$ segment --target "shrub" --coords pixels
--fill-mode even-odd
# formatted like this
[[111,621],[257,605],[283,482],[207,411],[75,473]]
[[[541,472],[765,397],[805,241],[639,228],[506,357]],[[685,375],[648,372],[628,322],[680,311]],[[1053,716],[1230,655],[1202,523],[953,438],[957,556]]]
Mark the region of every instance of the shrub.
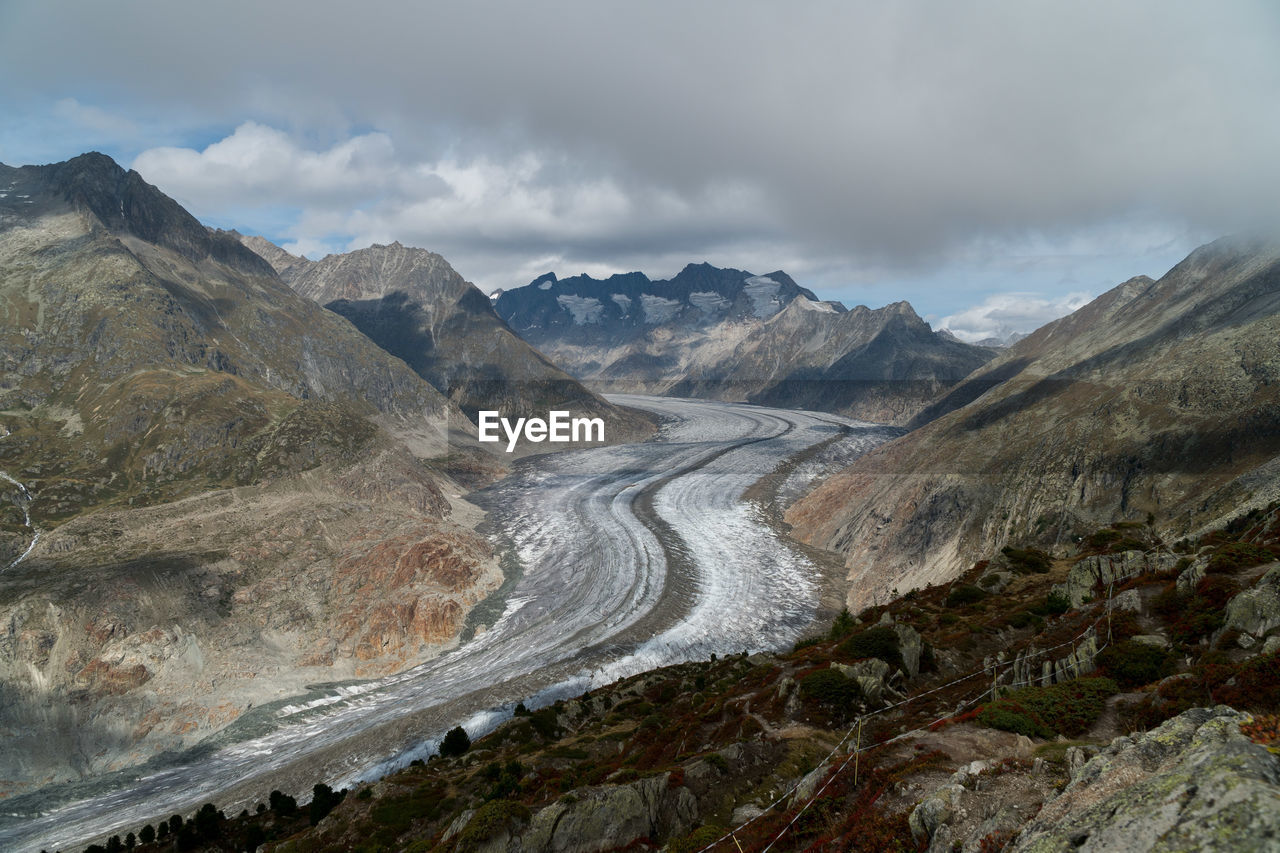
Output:
[[560,728],[555,707],[551,706],[534,711],[528,719],[532,728],[540,737],[546,740],[552,740],[558,737],[560,733]]
[[476,812],[460,834],[457,849],[461,851],[472,851],[478,849],[501,829],[512,829],[517,824],[527,822],[531,815],[530,810],[521,803],[509,800],[494,800],[483,805]]
[[1238,666],[1233,678],[1214,692],[1215,700],[1243,710],[1261,713],[1280,712],[1280,651],[1269,655],[1250,658]]
[[830,639],[836,640],[848,635],[855,629],[856,625],[854,618],[846,606],[844,607],[834,620],[831,628],[829,634]]
[[986,591],[977,586],[970,584],[960,584],[952,589],[946,600],[947,606],[953,607],[966,605],[978,602],[988,597]]
[[1165,649],[1131,640],[1113,644],[1098,654],[1098,662],[1110,677],[1114,678],[1122,687],[1137,687],[1157,681],[1173,673],[1174,665],[1173,655]]
[[313,786],[313,796],[309,808],[309,820],[311,825],[315,826],[339,804],[345,796],[345,792],[334,792],[332,788],[326,784],[320,783]]
[[697,853],[718,840],[726,833],[725,829],[714,826],[703,826],[688,834],[671,841],[666,848],[670,853]]
[[1179,594],[1176,589],[1163,592],[1157,597],[1155,608],[1169,619],[1171,636],[1176,641],[1183,644],[1193,643],[1215,631],[1223,625],[1225,605],[1241,590],[1233,578],[1217,575],[1203,577],[1191,595]]
[[439,747],[439,755],[445,758],[461,756],[469,750],[471,745],[471,740],[463,727],[459,726],[448,731]]
[[1274,548],[1239,542],[1233,542],[1224,546],[1212,555],[1205,569],[1206,573],[1225,573],[1273,561],[1280,557]]
[[809,673],[800,680],[800,691],[802,698],[809,702],[821,705],[836,719],[845,719],[852,707],[862,699],[862,693],[859,684],[836,669],[828,668]]
[[1107,548],[1122,538],[1122,534],[1118,531],[1110,528],[1105,528],[1095,532],[1088,537],[1086,543],[1090,548],[1099,550]]
[[1014,570],[1020,573],[1046,573],[1050,571],[1052,561],[1049,554],[1037,548],[1019,549],[1007,546],[1002,549],[1002,553]]
[[1083,678],[1059,684],[1015,690],[994,702],[983,705],[977,715],[977,721],[983,725],[1022,734],[1047,738],[1059,735],[1074,736],[1086,731],[1104,710],[1107,697],[1117,692],[1117,684],[1109,678]]
[[[797,652],[824,642],[827,638],[820,636],[811,636],[797,640],[793,647],[793,652]],[[704,680],[705,683],[705,678],[698,676]]]
[[1071,600],[1065,593],[1055,590],[1047,595],[1044,602],[1031,608],[1031,613],[1038,616],[1061,615],[1071,610]]
[[1255,742],[1263,745],[1270,746],[1274,744],[1280,744],[1280,715],[1276,714],[1257,715],[1252,721],[1241,726],[1241,732]]
[[[269,801],[271,810],[282,816],[288,816],[294,814],[297,809],[297,803],[295,798],[285,794],[278,790],[273,790],[269,796]],[[173,826],[173,821],[171,818],[170,825],[171,832],[181,828],[180,822],[177,827]]]
[[904,664],[898,645],[897,632],[890,626],[876,626],[852,635],[838,647],[838,654],[851,659],[878,658],[901,669]]

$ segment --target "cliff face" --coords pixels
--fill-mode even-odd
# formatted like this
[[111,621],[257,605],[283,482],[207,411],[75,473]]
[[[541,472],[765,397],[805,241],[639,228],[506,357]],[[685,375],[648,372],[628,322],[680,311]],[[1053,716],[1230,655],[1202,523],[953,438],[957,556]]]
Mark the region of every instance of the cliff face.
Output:
[[905,302],[874,310],[861,306],[848,311],[839,303],[819,301],[780,270],[763,276],[702,264],[690,265],[670,281],[652,281],[639,272],[599,281],[583,276],[559,280],[551,273],[522,288],[502,292],[496,299],[497,310],[514,329],[589,384],[602,388],[822,409],[880,422],[903,424],[932,399],[991,358],[992,352],[933,332]]
[[160,191],[98,154],[52,166],[0,169],[0,568],[0,728],[17,733],[0,759],[0,793],[135,763],[158,751],[188,745],[225,725],[253,704],[301,691],[305,684],[394,670],[433,655],[453,641],[469,608],[501,580],[487,543],[469,530],[479,512],[444,493],[460,491],[432,461],[475,434],[458,407],[345,321],[289,289],[266,262],[228,233],[211,232]]
[[1218,520],[1225,508],[1275,497],[1280,465],[1280,248],[1273,244],[1223,240],[1197,250],[1158,282],[1142,277],[1124,283],[1073,314],[1039,329],[963,382],[915,420],[921,428],[862,457],[793,507],[786,516],[805,541],[846,554],[852,604],[864,604],[895,588],[901,590],[950,579],[984,553],[1000,548],[1015,530],[1031,530],[1043,545],[1061,544],[1119,517],[1143,522],[1150,512],[1160,530],[1175,538]]
[[638,413],[611,405],[557,367],[517,335],[496,314],[490,300],[454,270],[441,255],[398,244],[374,246],[312,262],[292,256],[261,238],[241,238],[244,243],[270,261],[296,292],[342,316],[385,351],[397,357],[469,415],[481,409],[499,409],[506,417],[545,416],[550,409],[570,410],[576,416],[603,417],[606,437],[613,442],[647,435],[652,426]]

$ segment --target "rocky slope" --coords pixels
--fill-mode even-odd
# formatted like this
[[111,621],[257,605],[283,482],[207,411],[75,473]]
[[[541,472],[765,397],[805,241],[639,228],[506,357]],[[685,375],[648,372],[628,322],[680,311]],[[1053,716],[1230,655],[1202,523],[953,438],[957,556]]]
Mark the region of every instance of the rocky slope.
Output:
[[518,332],[570,371],[595,387],[822,409],[874,421],[903,424],[938,394],[992,358],[992,352],[933,332],[905,302],[874,310],[861,306],[848,311],[838,303],[821,301],[781,271],[762,275],[692,263],[670,281],[652,281],[639,272],[599,281],[584,275],[562,280],[549,273],[526,286],[501,292],[494,302],[499,313]]
[[49,166],[0,169],[0,506],[0,727],[7,746],[0,756],[0,794],[136,763],[161,750],[190,745],[257,704],[299,692],[306,683],[394,671],[450,645],[471,605],[501,580],[487,543],[470,531],[479,512],[455,497],[460,490],[438,460],[449,460],[459,477],[497,469],[474,455],[474,430],[455,405],[343,319],[291,291],[264,260],[230,235],[210,232],[171,199],[100,154]]
[[639,413],[610,405],[553,364],[513,332],[495,312],[490,300],[460,275],[440,255],[394,243],[326,257],[315,262],[293,256],[259,237],[240,237],[243,243],[264,257],[295,291],[344,317],[387,352],[399,358],[473,417],[478,409],[498,409],[507,417],[545,417],[549,409],[569,410],[573,416],[603,417],[607,439],[614,442],[644,436],[652,427]]
[[[1232,629],[1211,600],[1225,594],[1228,611],[1243,610],[1235,602],[1274,585],[1280,546],[1279,502],[1264,512],[1246,513],[1210,535],[1169,548],[1148,528],[1106,528],[1065,560],[1027,549],[997,554],[953,585],[922,590],[857,615],[842,612],[828,629],[780,655],[731,656],[662,668],[532,710],[518,704],[510,717],[473,742],[458,728],[441,740],[438,754],[334,796],[327,786],[262,794],[263,807],[228,819],[212,803],[179,827],[178,847],[190,850],[338,851],[356,849],[440,851],[775,850],[855,851],[1124,850],[1270,850],[1280,835],[1280,618],[1253,637]],[[139,849],[147,853],[172,847],[171,819],[161,840]],[[1085,599],[1075,606],[1058,596],[1063,585],[1077,587]],[[153,827],[119,827],[150,841]],[[1268,599],[1267,614],[1280,615],[1280,601]]]
[[915,431],[862,457],[793,507],[786,517],[804,541],[842,553],[849,569],[850,603],[864,603],[901,590],[952,579],[980,555],[1004,544],[1013,531],[1030,531],[1040,544],[1059,547],[1112,516],[1153,521],[1166,534],[1184,535],[1218,521],[1225,510],[1247,500],[1266,504],[1280,488],[1280,247],[1272,243],[1224,239],[1197,250],[1158,281],[1136,277],[1019,342],[914,418]]

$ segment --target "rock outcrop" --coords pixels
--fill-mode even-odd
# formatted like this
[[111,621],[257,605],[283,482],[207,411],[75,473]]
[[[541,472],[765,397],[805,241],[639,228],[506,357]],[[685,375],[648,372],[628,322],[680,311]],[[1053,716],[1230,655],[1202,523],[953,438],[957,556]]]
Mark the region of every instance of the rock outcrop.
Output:
[[1242,592],[1232,598],[1225,607],[1224,630],[1235,630],[1241,632],[1241,645],[1250,647],[1280,627],[1280,565],[1276,565],[1264,574],[1251,589]]
[[1031,853],[1077,850],[1091,851],[1220,850],[1269,850],[1280,844],[1280,757],[1240,734],[1239,725],[1249,717],[1226,707],[1191,709],[1148,733],[1119,738],[1080,768],[1060,796],[1047,804],[1020,832],[1010,850]]

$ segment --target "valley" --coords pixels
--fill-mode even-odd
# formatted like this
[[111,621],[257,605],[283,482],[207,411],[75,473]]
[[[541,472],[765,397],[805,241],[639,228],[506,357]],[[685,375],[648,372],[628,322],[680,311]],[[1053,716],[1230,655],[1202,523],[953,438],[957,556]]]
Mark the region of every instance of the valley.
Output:
[[[471,498],[490,511],[493,537],[508,550],[505,583],[470,616],[471,640],[423,664],[383,678],[317,686],[305,694],[260,705],[194,749],[154,759],[139,767],[10,798],[0,819],[0,845],[8,849],[68,848],[120,827],[197,806],[211,799],[235,808],[262,799],[272,787],[299,793],[321,777],[338,786],[369,779],[432,753],[445,729],[460,722],[480,734],[504,719],[518,700],[534,708],[651,668],[714,655],[785,648],[839,598],[823,591],[820,571],[783,541],[744,494],[757,480],[819,444],[837,460],[889,438],[883,429],[832,415],[712,402],[650,397],[614,397],[609,402],[654,414],[664,424],[654,441],[535,457],[517,464],[512,475]],[[796,476],[815,478],[823,469],[810,458]],[[786,488],[803,487],[789,476]]]

